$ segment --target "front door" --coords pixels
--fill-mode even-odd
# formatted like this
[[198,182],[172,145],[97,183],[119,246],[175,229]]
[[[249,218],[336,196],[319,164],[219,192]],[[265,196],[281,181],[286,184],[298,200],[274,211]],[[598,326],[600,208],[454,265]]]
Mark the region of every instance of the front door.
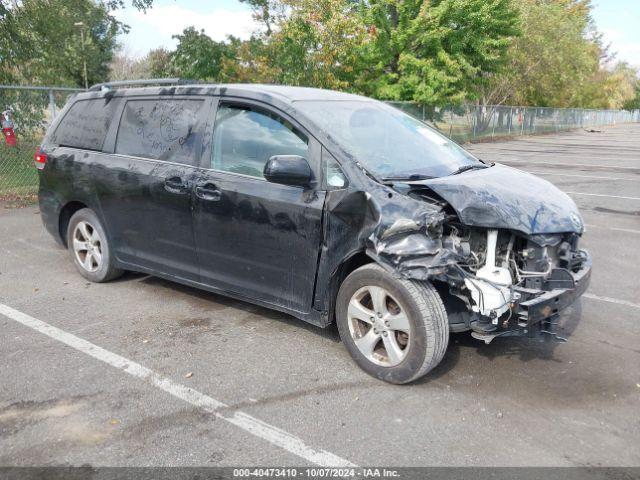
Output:
[[311,306],[322,235],[322,215],[325,193],[319,189],[281,185],[267,182],[262,175],[264,165],[272,155],[299,155],[306,158],[317,175],[320,147],[317,142],[281,114],[272,111],[266,107],[253,104],[222,101],[217,110],[214,129],[212,153],[200,173],[194,186],[194,233],[200,261],[200,272],[202,281],[223,290],[297,311],[308,312]]

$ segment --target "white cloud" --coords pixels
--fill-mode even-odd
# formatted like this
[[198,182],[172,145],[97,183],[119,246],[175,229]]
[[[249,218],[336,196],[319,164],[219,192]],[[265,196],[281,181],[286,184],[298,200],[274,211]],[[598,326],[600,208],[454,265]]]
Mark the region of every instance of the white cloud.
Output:
[[157,29],[161,33],[172,35],[180,33],[185,27],[194,26],[199,29],[204,29],[208,36],[218,41],[225,39],[230,34],[243,38],[247,38],[255,27],[250,11],[235,11],[219,9],[206,14],[202,14],[179,6],[170,5],[153,8],[144,13],[137,10],[134,15],[138,21]]
[[208,36],[217,41],[225,40],[228,35],[232,35],[245,39],[256,29],[256,25],[249,10],[232,10],[217,8],[205,14],[176,5],[155,6],[145,13],[132,9],[122,10],[118,16],[119,20],[130,26],[131,30],[128,34],[121,37],[121,42],[124,46],[126,51],[138,56],[146,54],[150,50],[157,47],[174,48],[177,42],[171,36],[182,33],[185,28],[192,26],[199,30],[203,29]]
[[637,69],[640,69],[640,42],[628,39],[623,33],[617,30],[607,29],[602,30],[604,44],[609,45],[610,53],[615,53],[615,60],[620,61],[625,61]]

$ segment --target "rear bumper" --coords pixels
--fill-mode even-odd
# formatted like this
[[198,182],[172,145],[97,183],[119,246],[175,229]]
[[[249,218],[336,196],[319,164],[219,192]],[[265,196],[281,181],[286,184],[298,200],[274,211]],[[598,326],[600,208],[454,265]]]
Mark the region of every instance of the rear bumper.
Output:
[[61,203],[55,193],[40,186],[38,195],[39,209],[42,221],[46,229],[60,245],[64,245],[64,242],[60,235],[59,226],[59,219],[61,208]]
[[570,274],[573,284],[570,288],[556,288],[542,292],[532,298],[521,301],[517,307],[517,314],[521,325],[524,323],[529,327],[554,317],[571,305],[585,292],[589,285],[591,276],[592,264],[591,258],[585,250],[586,258],[581,268],[577,273],[565,271],[568,279]]

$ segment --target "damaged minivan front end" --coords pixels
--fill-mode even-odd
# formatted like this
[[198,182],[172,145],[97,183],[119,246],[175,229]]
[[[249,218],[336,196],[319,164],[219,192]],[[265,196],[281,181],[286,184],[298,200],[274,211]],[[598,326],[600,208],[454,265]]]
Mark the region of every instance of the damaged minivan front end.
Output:
[[[319,284],[326,278],[339,278],[339,263],[363,249],[367,256],[390,273],[409,280],[433,283],[445,305],[450,332],[471,331],[473,336],[488,343],[498,336],[537,336],[544,334],[561,341],[555,330],[558,314],[585,291],[590,281],[591,261],[588,253],[578,245],[585,228],[580,213],[571,198],[547,181],[518,169],[482,161],[422,123],[378,102],[336,102],[330,108],[311,103],[298,105],[320,128],[350,182],[348,186],[327,193],[325,228],[325,242],[320,263]],[[331,311],[331,305],[315,304],[319,309]]]
[[587,288],[590,280],[591,262],[588,252],[579,248],[579,241],[584,229],[583,222],[573,201],[551,184],[530,174],[501,165],[492,165],[458,175],[427,180],[395,182],[389,186],[403,196],[401,201],[396,196],[382,200],[380,223],[367,240],[367,254],[385,267],[410,279],[435,282],[446,302],[451,331],[472,331],[473,336],[488,343],[498,336],[535,336],[547,334],[561,341],[554,328],[559,313],[574,302]]

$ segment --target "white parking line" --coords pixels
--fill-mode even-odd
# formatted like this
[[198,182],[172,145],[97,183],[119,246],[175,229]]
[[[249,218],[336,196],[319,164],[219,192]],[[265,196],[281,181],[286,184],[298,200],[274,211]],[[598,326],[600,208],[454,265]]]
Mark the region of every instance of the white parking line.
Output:
[[613,195],[599,194],[592,193],[574,192],[573,192],[565,191],[566,194],[575,195],[580,195],[591,196],[602,197],[613,198],[631,200],[640,200],[640,197],[617,196]]
[[306,445],[303,440],[240,411],[227,414],[219,411],[228,408],[226,404],[193,389],[177,383],[170,379],[162,376],[147,368],[126,358],[106,350],[83,339],[5,305],[0,303],[0,314],[18,322],[51,338],[67,345],[83,353],[145,381],[162,390],[190,404],[213,414],[217,417],[236,426],[245,431],[308,461],[321,466],[330,467],[344,466],[355,467],[351,462],[324,450],[318,450]]
[[506,164],[529,165],[533,167],[537,165],[547,165],[565,167],[570,170],[573,167],[587,167],[597,169],[613,169],[636,170],[640,170],[640,167],[636,167],[615,165],[595,165],[591,164],[571,163],[572,162],[565,163],[543,162],[532,161],[518,160],[504,160],[499,162]]
[[590,179],[600,179],[618,181],[627,181],[638,182],[638,179],[634,179],[617,177],[600,176],[592,175],[586,175],[568,174],[551,172],[541,171],[528,171],[529,173],[537,175],[561,176],[566,177],[588,178]]
[[640,309],[640,304],[633,303],[629,301],[617,299],[609,297],[599,296],[594,294],[588,293],[583,293],[583,297],[590,299],[595,300],[616,304],[633,308],[637,308]]
[[636,230],[623,228],[615,227],[607,227],[596,225],[588,224],[584,225],[588,228],[605,229],[615,231],[623,232],[627,233],[640,234],[640,230]]

